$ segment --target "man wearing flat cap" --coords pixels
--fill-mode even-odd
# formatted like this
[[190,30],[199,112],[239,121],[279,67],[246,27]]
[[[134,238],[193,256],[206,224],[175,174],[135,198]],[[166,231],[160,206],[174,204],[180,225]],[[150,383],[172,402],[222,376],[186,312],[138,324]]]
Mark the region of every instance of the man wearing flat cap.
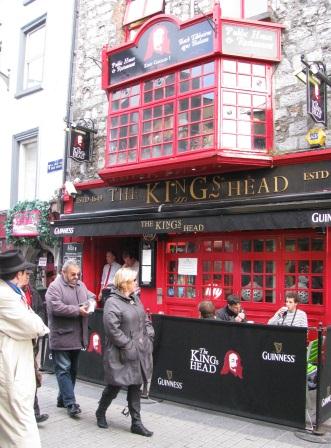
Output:
[[41,444],[33,407],[36,388],[36,383],[34,363],[33,340],[48,333],[49,330],[40,317],[29,307],[22,289],[29,282],[29,272],[36,266],[26,261],[20,250],[11,250],[0,254],[0,386],[0,442],[1,448],[10,448],[14,447],[27,448],[40,448]]

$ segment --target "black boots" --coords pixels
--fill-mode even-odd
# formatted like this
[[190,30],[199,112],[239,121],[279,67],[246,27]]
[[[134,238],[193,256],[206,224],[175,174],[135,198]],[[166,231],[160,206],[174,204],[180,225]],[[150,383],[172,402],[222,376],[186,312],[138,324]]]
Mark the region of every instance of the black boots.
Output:
[[131,427],[131,431],[132,433],[147,437],[151,437],[153,434],[153,432],[144,427],[141,421],[139,422],[133,422]]
[[128,393],[127,395],[129,412],[131,416],[132,421],[131,428],[132,433],[147,437],[151,437],[154,433],[145,428],[141,421],[140,408],[140,386],[133,385],[128,387]]
[[102,411],[98,408],[96,412],[97,424],[98,427],[101,428],[105,429],[109,427],[109,426],[106,419],[105,412],[106,411]]
[[119,391],[120,387],[107,385],[103,391],[99,403],[99,405],[96,411],[97,425],[100,428],[106,429],[109,426],[106,419],[106,412],[112,401],[117,395]]
[[[147,437],[151,437],[153,433],[144,427],[141,421],[140,412],[140,385],[128,385],[128,391],[127,396],[129,412],[131,416],[132,421],[131,428],[132,433]],[[96,411],[97,427],[105,429],[109,427],[108,423],[106,419],[106,412],[113,399],[116,398],[121,386],[115,386],[107,385],[104,390],[100,399],[98,407]]]

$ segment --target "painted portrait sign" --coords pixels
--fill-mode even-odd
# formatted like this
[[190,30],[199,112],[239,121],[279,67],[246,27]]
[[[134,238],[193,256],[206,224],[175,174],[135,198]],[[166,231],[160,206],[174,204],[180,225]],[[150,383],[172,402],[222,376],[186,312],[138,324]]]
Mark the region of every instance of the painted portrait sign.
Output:
[[79,162],[90,161],[91,155],[91,133],[85,130],[80,129],[76,128],[71,130],[70,137],[70,150],[69,157]]
[[324,124],[325,126],[327,125],[326,102],[326,84],[321,80],[317,78],[307,69],[307,79],[306,83],[307,93],[307,110],[308,114],[312,117],[315,122]]
[[214,48],[214,34],[210,25],[206,19],[191,26],[181,29],[173,21],[165,21],[159,22],[150,27],[141,37],[138,42],[137,46],[110,55],[108,60],[109,66],[109,84],[113,85],[143,74],[171,66],[177,63],[197,58],[203,56],[212,52]]

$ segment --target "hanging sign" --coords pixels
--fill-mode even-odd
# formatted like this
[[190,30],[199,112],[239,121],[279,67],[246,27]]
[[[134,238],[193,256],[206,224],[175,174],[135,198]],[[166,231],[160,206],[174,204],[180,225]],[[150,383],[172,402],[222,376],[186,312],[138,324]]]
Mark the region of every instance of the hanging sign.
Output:
[[321,123],[327,126],[326,99],[326,83],[312,74],[312,72],[307,68],[306,72],[307,106],[307,112],[313,119],[317,123]]
[[73,159],[78,162],[83,162],[91,160],[92,148],[92,141],[93,143],[92,133],[85,129],[77,127],[71,129],[70,136],[70,144],[69,157]]

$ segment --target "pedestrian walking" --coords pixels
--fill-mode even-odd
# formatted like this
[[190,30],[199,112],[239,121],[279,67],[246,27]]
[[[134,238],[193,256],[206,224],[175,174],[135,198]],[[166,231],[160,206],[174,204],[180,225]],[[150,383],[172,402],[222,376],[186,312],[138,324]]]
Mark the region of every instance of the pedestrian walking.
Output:
[[49,330],[42,320],[29,306],[22,288],[28,284],[29,278],[29,270],[33,269],[34,265],[26,261],[22,253],[17,250],[11,250],[0,254],[0,385],[0,448],[41,448],[39,433],[33,409],[36,387],[34,362],[33,341],[49,332]]
[[95,295],[88,290],[83,282],[79,280],[80,272],[80,268],[74,260],[67,260],[63,266],[61,274],[51,283],[46,293],[46,299],[48,319],[50,330],[50,347],[59,389],[57,400],[57,407],[66,407],[69,416],[74,417],[81,413],[81,409],[79,405],[76,401],[74,390],[76,379],[79,355],[81,350],[87,346],[88,342],[88,331],[89,299],[95,298]]
[[107,428],[106,412],[109,406],[122,387],[127,387],[127,393],[128,407],[132,422],[130,432],[148,437],[154,434],[143,426],[141,419],[140,389],[143,383],[148,381],[151,375],[152,365],[151,356],[153,345],[154,330],[138,296],[134,294],[137,287],[137,273],[131,268],[122,268],[115,273],[114,284],[116,289],[112,291],[110,298],[105,304],[103,319],[106,339],[104,355],[105,381],[107,385],[103,391],[96,413],[97,425],[101,428]]

